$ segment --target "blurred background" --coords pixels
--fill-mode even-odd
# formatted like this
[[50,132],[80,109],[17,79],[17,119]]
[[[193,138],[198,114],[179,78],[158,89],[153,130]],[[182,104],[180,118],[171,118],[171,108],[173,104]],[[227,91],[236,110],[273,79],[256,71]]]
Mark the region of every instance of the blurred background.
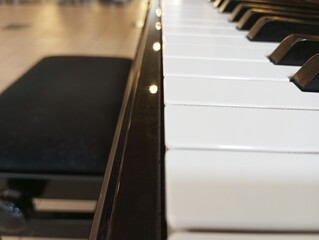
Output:
[[147,5],[144,0],[104,0],[100,1],[94,0],[0,0],[0,93],[20,76],[45,56],[68,55],[107,56],[114,56],[134,58],[135,53],[139,38],[140,33],[143,26]]
[[[26,72],[42,59],[49,56],[96,56],[134,58],[147,9],[147,2],[143,0],[104,0],[100,1],[94,0],[0,0],[0,94]],[[96,201],[41,200],[35,199],[36,208],[44,210],[71,211],[91,212],[95,207]],[[0,236],[0,240],[31,239],[35,238],[20,238],[4,236]]]

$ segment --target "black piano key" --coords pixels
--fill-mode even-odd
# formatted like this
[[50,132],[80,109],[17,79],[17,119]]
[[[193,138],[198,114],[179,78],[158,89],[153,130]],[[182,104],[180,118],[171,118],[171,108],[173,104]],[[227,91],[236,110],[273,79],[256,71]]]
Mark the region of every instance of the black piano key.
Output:
[[318,10],[304,9],[296,7],[290,6],[280,6],[272,5],[260,4],[254,3],[256,4],[245,3],[241,3],[236,6],[236,7],[232,12],[228,19],[231,22],[238,22],[242,17],[248,10],[253,8],[264,9],[275,10],[287,12],[291,12],[309,14],[315,14],[319,15],[319,8]]
[[254,9],[249,9],[243,16],[240,20],[237,25],[237,29],[242,30],[249,30],[261,17],[266,16],[272,16],[287,17],[301,19],[312,21],[316,21],[319,22],[319,15],[314,15],[309,13],[307,14],[282,11],[274,10],[260,9],[252,8]]
[[289,6],[298,7],[302,9],[319,9],[319,4],[307,3],[303,1],[295,0],[279,0],[275,1],[269,0],[224,0],[224,1],[220,6],[218,10],[221,13],[228,12],[232,12],[237,5],[241,3],[256,3],[272,5],[281,6]]
[[221,6],[224,1],[225,0],[215,0],[213,4],[214,7],[217,8]]
[[289,35],[296,33],[303,34],[307,34],[314,35],[319,34],[319,22],[307,21],[298,19],[281,17],[268,16],[264,16],[257,21],[255,25],[251,28],[247,36],[249,40],[254,41],[276,42],[280,42]]
[[269,58],[274,64],[279,65],[290,65],[301,66],[313,56],[319,53],[319,35],[308,35],[294,34],[285,38],[275,50],[270,54]]
[[228,19],[231,22],[238,22],[247,11],[252,8],[267,9],[272,7],[272,5],[258,4],[244,3],[240,3],[235,7],[231,13],[231,14]]
[[291,80],[301,91],[308,92],[318,92],[319,94],[319,54],[316,54],[305,63],[302,67],[291,79]]

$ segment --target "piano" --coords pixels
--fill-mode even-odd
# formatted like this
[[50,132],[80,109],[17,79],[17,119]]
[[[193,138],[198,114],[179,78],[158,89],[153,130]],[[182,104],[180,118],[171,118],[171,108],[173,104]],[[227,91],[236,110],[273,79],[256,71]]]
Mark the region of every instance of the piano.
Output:
[[[148,14],[123,105],[91,231],[90,239],[215,240],[314,240],[319,238],[319,96],[316,80],[318,76],[318,47],[319,22],[317,18],[319,11],[318,1],[284,0],[218,0],[214,1],[198,0],[154,0],[149,2]],[[242,30],[249,23],[250,29]],[[299,44],[308,45],[301,49]]]

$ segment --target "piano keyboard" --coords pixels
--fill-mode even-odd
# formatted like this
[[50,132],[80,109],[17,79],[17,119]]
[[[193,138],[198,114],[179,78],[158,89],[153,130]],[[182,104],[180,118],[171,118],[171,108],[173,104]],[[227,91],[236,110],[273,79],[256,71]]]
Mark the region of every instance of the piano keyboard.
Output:
[[236,23],[229,23],[228,18],[231,13],[221,14],[207,0],[164,0],[162,4],[163,40],[163,52],[166,156],[165,162],[166,200],[166,215],[170,240],[310,240],[319,239],[319,126],[319,93],[301,91],[290,79],[301,67],[275,65],[267,58],[279,44],[272,42],[252,42],[247,39],[247,31],[236,30]]

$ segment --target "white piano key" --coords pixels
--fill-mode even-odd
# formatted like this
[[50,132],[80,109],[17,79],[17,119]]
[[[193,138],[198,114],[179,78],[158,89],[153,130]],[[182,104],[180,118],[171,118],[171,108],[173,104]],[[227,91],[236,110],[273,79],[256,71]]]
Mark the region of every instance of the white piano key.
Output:
[[225,59],[234,60],[250,61],[257,62],[267,62],[271,64],[267,56],[272,52],[269,49],[245,47],[224,47],[212,45],[211,46],[195,45],[167,44],[169,45],[164,45],[163,49],[163,53],[164,59],[167,57],[190,58],[215,59],[220,59],[227,60]]
[[177,2],[168,2],[162,1],[161,7],[166,10],[173,9],[174,9],[178,10],[183,11],[187,9],[200,9],[204,8],[211,11],[213,9],[204,1],[200,2],[188,1],[189,2],[185,1],[184,0],[182,4]]
[[163,31],[164,35],[172,33],[177,34],[185,34],[209,36],[210,35],[224,36],[226,37],[228,36],[233,37],[244,38],[247,34],[247,32],[235,31],[232,29],[225,28],[221,28],[217,26],[215,28],[213,25],[210,27],[187,27],[181,26],[171,27],[169,26],[163,27]]
[[262,233],[258,234],[254,233],[210,233],[201,232],[203,233],[195,232],[182,232],[180,233],[176,233],[172,235],[167,239],[172,240],[318,240],[319,238],[319,234],[291,234],[293,233],[288,234],[284,234],[280,233],[276,234]]
[[184,11],[180,11],[180,9],[177,11],[175,11],[163,9],[163,19],[190,19],[197,18],[201,19],[212,20],[219,19],[225,21],[223,22],[228,22],[228,20],[229,14],[222,14],[214,13],[214,11],[208,11],[194,10]]
[[169,77],[170,76],[164,78],[164,100],[165,104],[186,105],[219,106],[244,107],[270,108],[293,109],[298,109],[319,110],[319,94],[310,92],[301,92],[293,83],[289,82],[261,81],[231,80],[225,79],[221,80],[217,79],[201,78],[191,78]]
[[275,49],[278,45],[278,43],[253,42],[252,42],[245,38],[240,38],[236,36],[209,36],[211,35],[205,36],[198,36],[200,35],[195,36],[191,34],[178,34],[172,33],[170,34],[166,34],[163,36],[163,40],[165,45],[174,44],[192,45],[215,46],[232,46],[230,47],[237,46],[254,48],[258,48],[269,49],[269,51],[271,51]]
[[170,6],[175,6],[182,7],[189,6],[193,6],[195,7],[204,5],[209,8],[212,6],[212,3],[209,3],[205,0],[172,0],[164,0],[161,2],[163,7]]
[[165,139],[166,147],[170,149],[206,149],[229,150],[263,151],[268,152],[290,152],[319,153],[319,130],[318,126],[319,118],[319,111],[266,109],[252,108],[212,107],[194,106],[167,105],[165,108]]
[[265,62],[254,62],[244,61],[213,59],[199,59],[167,57],[163,60],[164,76],[189,77],[215,78],[220,79],[230,79],[253,80],[259,81],[259,80],[282,81],[289,81],[289,77],[299,70],[300,67],[290,66],[280,66]]
[[[204,2],[199,2],[194,4],[193,2],[183,2],[182,4],[170,3],[166,2],[162,2],[161,7],[163,10],[164,11],[169,13],[174,12],[178,12],[181,14],[185,13],[183,12],[198,11],[204,11],[209,13],[212,15],[224,15],[219,13],[213,8],[212,4],[208,4]],[[230,15],[230,13],[226,13],[226,15]]]
[[189,1],[183,1],[183,3],[161,1],[162,4],[161,5],[162,9],[169,10],[174,10],[184,12],[182,11],[194,9],[194,10],[201,9],[205,9],[206,11],[217,12],[211,6],[213,5],[211,4],[207,4],[207,2],[203,1],[199,2]]
[[185,151],[175,150],[166,152],[166,174],[165,178],[166,186],[166,208],[168,224],[172,229],[177,230],[189,229],[194,230],[209,230],[234,229],[249,230],[316,231],[319,227],[319,166],[318,155],[304,154],[289,154],[248,152],[202,151],[191,150]]
[[217,11],[214,11],[213,4],[208,3],[202,0],[203,1],[187,1],[183,0],[182,3],[180,0],[178,1],[177,2],[172,0],[173,1],[161,1],[161,7],[164,9],[177,9],[175,10],[181,9],[181,11],[184,11],[186,9],[200,9],[204,8],[207,10],[212,11],[212,9],[215,13]]
[[213,18],[218,18],[225,19],[226,22],[227,20],[230,15],[231,14],[219,14],[215,12],[214,11],[213,9],[210,11],[199,9],[187,11],[181,11],[181,9],[180,9],[176,11],[172,10],[168,10],[164,8],[163,11],[163,17],[169,16],[178,16],[184,18],[191,18],[198,17],[203,19],[204,18],[210,19]]
[[209,21],[203,21],[205,20],[199,21],[201,20],[197,18],[195,22],[195,20],[187,19],[187,21],[184,19],[180,20],[178,19],[174,20],[168,19],[163,20],[162,23],[165,27],[173,27],[171,28],[178,27],[193,27],[191,28],[198,27],[196,28],[211,27],[225,29],[229,29],[234,30],[236,26],[236,23],[229,23],[225,22],[222,20],[216,19]]

